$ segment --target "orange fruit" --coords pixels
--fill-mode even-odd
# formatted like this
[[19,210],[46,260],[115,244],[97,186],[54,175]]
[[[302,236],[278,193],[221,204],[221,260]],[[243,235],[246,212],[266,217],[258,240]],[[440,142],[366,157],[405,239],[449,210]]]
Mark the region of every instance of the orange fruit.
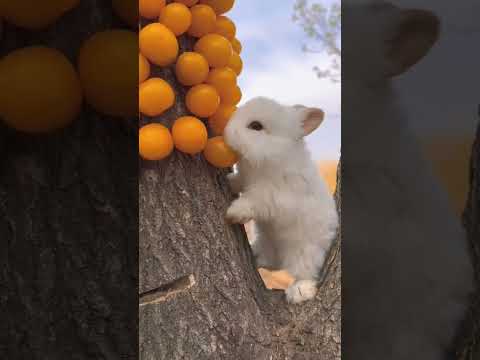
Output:
[[220,102],[220,98],[217,91],[213,86],[205,84],[201,84],[193,87],[187,92],[185,101],[188,109],[191,112],[195,115],[201,117],[208,117],[213,115],[217,110],[219,106]]
[[190,86],[197,85],[202,83],[206,80],[209,73],[209,66],[207,60],[200,54],[193,52],[184,52],[178,59],[175,70],[176,72],[177,80],[182,84],[186,86]]
[[175,0],[174,2],[180,3],[186,5],[186,6],[191,7],[197,4],[199,0]]
[[228,63],[228,67],[232,68],[236,73],[238,75],[240,75],[243,69],[243,62],[241,58],[237,52],[233,51],[230,59]]
[[159,22],[166,26],[177,36],[184,34],[189,28],[191,24],[192,19],[192,15],[189,9],[186,5],[178,3],[171,3],[164,7],[161,11],[159,18]]
[[235,0],[200,0],[200,3],[208,5],[212,7],[218,16],[225,13],[232,9],[233,6],[235,2]]
[[138,53],[138,38],[136,32],[124,30],[109,30],[94,34],[81,46],[78,62],[78,70],[87,102],[101,113],[112,116],[128,117],[138,115],[138,97],[137,93],[138,79],[138,58],[134,55]]
[[150,73],[150,65],[146,58],[141,54],[139,52],[139,83],[141,83],[143,82],[149,77]]
[[36,30],[44,28],[52,24],[66,12],[77,6],[80,0],[51,0],[42,2],[40,7],[38,0],[2,0],[0,3],[0,11],[1,17],[19,27]]
[[239,54],[242,52],[242,45],[240,41],[236,38],[230,40],[232,45],[233,50]]
[[21,131],[32,132],[46,132],[64,127],[74,120],[80,111],[82,100],[81,85],[74,67],[63,54],[56,50],[41,46],[33,46],[16,50],[8,54],[0,60],[0,85],[2,90],[0,94],[0,117],[11,127]]
[[231,86],[223,88],[219,93],[220,99],[221,97],[221,102],[226,105],[237,105],[240,101],[242,97],[241,89],[236,85],[232,86]]
[[238,157],[236,153],[225,143],[222,136],[218,136],[209,139],[203,153],[207,161],[214,166],[220,168],[226,168],[231,167],[238,161]]
[[175,147],[182,152],[193,155],[198,153],[205,149],[208,138],[207,130],[203,122],[196,118],[191,116],[184,116],[186,117],[181,117],[176,120],[172,128],[172,134]]
[[195,5],[190,9],[192,17],[191,25],[188,31],[188,34],[195,37],[201,37],[207,34],[214,32],[216,27],[216,15],[213,9],[206,5]]
[[164,25],[159,23],[152,23],[141,29],[139,36],[139,44],[141,53],[148,59],[155,64],[161,66],[167,66],[173,63],[177,58],[179,47],[177,39],[174,33]]
[[221,35],[230,40],[234,40],[236,33],[236,27],[233,21],[227,17],[225,16],[218,16],[217,19],[216,24],[216,28],[215,33]]
[[230,105],[220,104],[218,108],[216,113],[208,119],[209,125],[215,135],[222,135],[227,124],[233,114],[237,109],[235,105]]
[[155,123],[151,123],[140,128],[139,133],[139,155],[146,160],[152,160],[152,161],[164,159],[172,153],[174,146],[172,137],[168,129],[163,125]]
[[159,116],[165,111],[172,107],[175,101],[175,93],[169,84],[161,78],[151,78],[140,84],[138,100],[139,104],[139,111],[143,114],[150,116]]
[[231,60],[233,51],[230,42],[224,37],[220,35],[216,34],[209,34],[204,36],[198,40],[194,47],[195,51],[202,54],[206,58],[208,62],[211,67],[224,67],[228,65]]
[[215,68],[210,71],[206,80],[206,83],[214,86],[219,94],[224,90],[228,88],[236,85],[237,81],[237,76],[233,69],[226,67],[222,68]]
[[138,14],[138,0],[112,0],[112,5],[115,12],[119,17],[132,27],[137,27],[139,19]]
[[145,18],[150,19],[158,18],[160,14],[161,10],[165,7],[166,0],[138,0],[138,11],[141,16]]

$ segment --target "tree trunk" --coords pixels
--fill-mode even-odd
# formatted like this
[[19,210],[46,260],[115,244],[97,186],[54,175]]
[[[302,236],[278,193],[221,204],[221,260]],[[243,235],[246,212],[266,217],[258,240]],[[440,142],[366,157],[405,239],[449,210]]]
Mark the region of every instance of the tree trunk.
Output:
[[[140,301],[139,308],[140,334],[140,360],[210,359],[234,360],[309,359],[340,359],[340,322],[341,318],[340,269],[340,240],[333,245],[327,260],[320,288],[316,299],[301,305],[288,305],[285,301],[284,291],[267,291],[254,265],[251,252],[243,226],[229,226],[224,220],[225,212],[233,197],[226,182],[226,171],[213,168],[199,155],[193,157],[176,152],[169,158],[160,162],[142,162],[140,167],[139,194],[140,238]],[[155,69],[155,74],[167,80],[174,87],[177,97],[175,107],[162,116],[153,120],[171,126],[176,117],[187,114],[184,103],[185,89],[176,82],[172,67],[165,69]],[[181,38],[181,52],[192,48],[192,38]],[[143,118],[142,123],[153,121]]]
[[468,200],[464,216],[464,223],[471,248],[471,251],[474,268],[476,288],[474,294],[472,294],[472,304],[463,328],[459,335],[459,350],[458,360],[469,360],[480,359],[480,257],[480,124],[479,124],[475,141],[472,149],[470,173],[470,191],[468,196]]
[[[117,359],[136,359],[138,351],[137,294],[138,274],[138,209],[137,204],[138,156],[136,119],[130,123],[102,116],[85,107],[73,126],[54,134],[38,136],[23,135],[0,125],[0,265],[0,358],[14,360]],[[60,49],[75,65],[80,45],[93,33],[113,26],[113,15],[108,1],[81,1],[77,8],[62,17],[57,24],[44,31],[30,32],[4,24],[0,47],[1,56],[16,48],[41,44]]]

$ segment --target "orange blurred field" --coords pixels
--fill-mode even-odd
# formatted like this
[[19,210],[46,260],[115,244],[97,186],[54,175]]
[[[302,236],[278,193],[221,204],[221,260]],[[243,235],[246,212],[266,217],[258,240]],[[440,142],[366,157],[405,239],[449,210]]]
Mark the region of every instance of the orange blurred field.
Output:
[[333,161],[323,161],[319,162],[319,171],[320,173],[326,181],[329,188],[333,195],[334,191],[335,193],[337,178],[337,173],[338,161],[337,161],[331,160]]
[[431,138],[423,139],[421,142],[426,158],[431,162],[434,172],[449,195],[452,205],[456,213],[461,216],[465,208],[469,185],[469,168],[472,145],[474,140],[473,137],[463,136],[437,136]]

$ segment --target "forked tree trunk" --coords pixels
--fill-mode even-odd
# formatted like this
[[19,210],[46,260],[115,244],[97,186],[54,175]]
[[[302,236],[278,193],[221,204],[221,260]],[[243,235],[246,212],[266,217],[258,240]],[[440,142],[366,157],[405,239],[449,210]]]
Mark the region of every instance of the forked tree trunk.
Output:
[[[162,162],[142,162],[140,169],[139,197],[140,217],[140,302],[139,306],[140,332],[140,360],[213,359],[231,360],[318,359],[340,359],[340,341],[341,300],[340,285],[340,240],[334,244],[325,266],[326,270],[316,299],[301,305],[286,305],[283,291],[267,291],[253,263],[251,251],[243,227],[228,225],[224,219],[226,210],[233,197],[225,179],[226,171],[213,168],[199,155],[192,157],[177,152]],[[155,74],[167,80],[174,87],[177,97],[176,106],[161,117],[153,120],[170,126],[177,117],[187,114],[184,104],[185,89],[177,84],[172,68],[155,70]],[[182,38],[180,43],[183,52],[193,46],[192,39]]]
[[[137,230],[138,210],[137,202],[138,158],[136,119],[130,122],[100,116],[85,106],[77,121],[69,128],[51,135],[39,136],[23,135],[0,125],[0,359],[19,360],[38,360],[137,359],[138,347],[137,328],[138,234]],[[92,34],[112,26],[114,17],[109,2],[102,0],[81,1],[77,8],[60,19],[58,23],[46,30],[38,32],[21,30],[5,24],[0,42],[0,57],[16,48],[41,44],[59,48],[75,65],[80,45]]]

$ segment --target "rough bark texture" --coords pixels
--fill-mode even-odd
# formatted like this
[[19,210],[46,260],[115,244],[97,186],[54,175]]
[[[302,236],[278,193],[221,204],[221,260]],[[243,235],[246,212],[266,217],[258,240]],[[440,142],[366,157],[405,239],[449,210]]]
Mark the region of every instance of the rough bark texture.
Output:
[[475,270],[475,278],[476,288],[474,294],[472,294],[472,304],[463,329],[460,333],[459,340],[459,348],[458,359],[463,360],[473,360],[480,359],[480,124],[477,130],[476,140],[473,146],[471,159],[470,178],[470,189],[467,206],[464,215],[464,223],[470,243],[472,258]]
[[[23,135],[0,125],[0,358],[14,360],[117,359],[136,359],[138,351],[137,307],[138,259],[138,215],[137,188],[138,160],[136,119],[130,123],[101,116],[85,107],[76,122],[67,129],[51,135],[37,136]],[[109,1],[82,1],[77,8],[60,19],[58,23],[43,32],[29,32],[5,24],[0,45],[0,55],[27,45],[42,44],[60,49],[75,64],[79,47],[91,34],[115,25]]]
[[[283,292],[266,290],[258,273],[254,267],[252,255],[243,227],[227,225],[224,219],[225,212],[233,197],[225,179],[226,171],[216,169],[208,165],[201,155],[192,157],[175,152],[170,158],[157,163],[141,162],[139,186],[140,240],[140,298],[139,309],[140,331],[140,356],[141,360],[212,359],[232,360],[313,359],[340,359],[340,321],[341,317],[340,270],[340,240],[335,243],[329,256],[320,289],[315,300],[299,306],[286,305]],[[176,83],[173,71],[169,68],[154,72],[174,85],[177,97],[176,106],[158,119],[141,119],[145,123],[151,121],[160,122],[169,126],[178,116],[186,114],[184,103],[185,89]],[[186,38],[180,40],[182,51],[191,48],[193,40]]]

